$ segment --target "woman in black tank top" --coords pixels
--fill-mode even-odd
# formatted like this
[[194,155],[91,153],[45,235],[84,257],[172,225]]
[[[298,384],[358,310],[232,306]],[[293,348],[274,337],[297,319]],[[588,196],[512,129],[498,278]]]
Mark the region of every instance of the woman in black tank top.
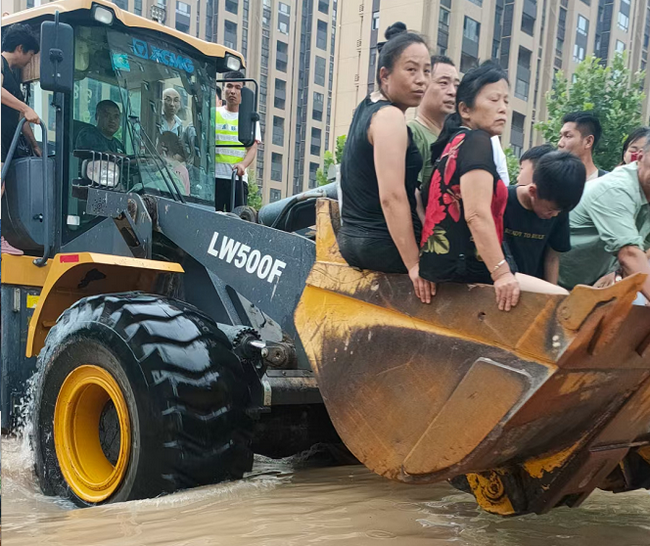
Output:
[[341,212],[342,226],[337,237],[342,255],[351,266],[390,273],[408,273],[413,283],[416,294],[423,302],[429,303],[435,290],[434,284],[421,278],[419,274],[419,252],[418,243],[421,233],[421,224],[416,197],[417,178],[423,162],[406,124],[404,113],[408,108],[418,106],[428,86],[430,77],[430,53],[423,38],[418,34],[407,32],[403,23],[396,23],[386,31],[387,42],[382,49],[378,62],[377,80],[378,90],[363,100],[356,109],[347,138],[341,166]]

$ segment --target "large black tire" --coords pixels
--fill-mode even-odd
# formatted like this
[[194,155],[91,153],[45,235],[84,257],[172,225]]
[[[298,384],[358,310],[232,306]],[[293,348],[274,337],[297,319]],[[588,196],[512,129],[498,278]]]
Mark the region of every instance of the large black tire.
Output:
[[[81,300],[64,312],[50,332],[39,356],[39,376],[35,391],[33,425],[33,441],[36,458],[36,472],[44,494],[62,496],[82,506],[152,497],[182,489],[239,478],[252,467],[253,456],[251,449],[253,422],[247,411],[250,403],[250,392],[240,360],[232,353],[229,341],[211,319],[190,305],[157,296],[130,293],[92,297]],[[83,365],[97,366],[109,372],[116,381],[128,407],[130,422],[131,451],[125,473],[119,486],[109,498],[97,503],[79,497],[66,481],[59,465],[54,440],[54,412],[61,386],[72,371]],[[119,434],[116,439],[102,438],[102,449],[105,454],[116,448],[103,443],[115,441],[119,452]]]

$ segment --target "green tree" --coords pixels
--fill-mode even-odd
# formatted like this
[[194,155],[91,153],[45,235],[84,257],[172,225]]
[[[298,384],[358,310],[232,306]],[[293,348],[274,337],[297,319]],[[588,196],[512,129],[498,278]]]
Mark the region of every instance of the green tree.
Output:
[[519,173],[520,168],[519,164],[519,160],[514,152],[512,148],[508,148],[504,151],[506,158],[507,164],[507,168],[510,180],[510,184],[516,184]]
[[343,157],[343,153],[347,137],[347,135],[342,135],[336,138],[336,143],[335,156],[336,164],[339,165],[341,164]]
[[262,196],[258,185],[256,182],[256,172],[255,168],[248,168],[248,186],[249,190],[247,202],[248,206],[250,206],[259,211],[262,206]]
[[603,66],[600,60],[592,56],[588,57],[578,65],[571,84],[561,71],[557,72],[552,88],[547,95],[547,121],[536,124],[536,128],[541,132],[547,142],[557,144],[564,114],[575,111],[593,111],[600,121],[603,129],[603,135],[594,153],[594,163],[602,169],[611,170],[619,163],[623,143],[630,131],[642,124],[642,106],[645,96],[642,90],[642,83],[645,75],[642,71],[633,75],[627,67],[627,53],[616,55],[610,66]]
[[329,184],[328,173],[332,164],[340,165],[343,156],[343,152],[346,140],[346,135],[342,135],[336,138],[336,146],[334,156],[329,150],[325,152],[323,162],[323,167],[317,170],[316,175],[317,185],[320,187]]
[[318,169],[316,173],[316,177],[318,186],[323,186],[329,183],[327,176],[330,166],[335,163],[334,157],[330,151],[326,151],[324,155],[323,167]]

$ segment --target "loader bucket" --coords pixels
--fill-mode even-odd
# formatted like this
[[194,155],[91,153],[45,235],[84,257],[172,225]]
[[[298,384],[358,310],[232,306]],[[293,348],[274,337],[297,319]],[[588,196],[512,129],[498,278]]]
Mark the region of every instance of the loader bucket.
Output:
[[317,207],[317,256],[295,314],[295,325],[313,368],[330,417],[345,444],[362,463],[381,476],[407,483],[426,484],[447,479],[472,490],[483,509],[505,515],[547,511],[557,505],[577,505],[598,485],[617,491],[650,486],[650,369],[650,309],[631,305],[645,277],[636,275],[603,290],[578,285],[569,296],[524,293],[517,307],[508,313],[497,310],[493,287],[484,285],[442,284],[430,305],[423,304],[415,297],[409,277],[359,270],[348,266],[338,251],[335,233],[339,226],[337,202],[321,199]]

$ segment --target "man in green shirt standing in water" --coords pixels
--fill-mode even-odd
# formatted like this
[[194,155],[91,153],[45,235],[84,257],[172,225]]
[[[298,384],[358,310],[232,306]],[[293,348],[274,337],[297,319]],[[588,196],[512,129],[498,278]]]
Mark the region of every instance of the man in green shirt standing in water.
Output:
[[414,141],[424,161],[423,168],[417,181],[421,184],[429,181],[433,173],[433,163],[430,150],[431,146],[437,139],[443,127],[446,116],[455,111],[456,91],[460,82],[458,72],[452,60],[445,56],[436,55],[431,58],[431,81],[418,109],[416,118],[407,124],[412,133]]

